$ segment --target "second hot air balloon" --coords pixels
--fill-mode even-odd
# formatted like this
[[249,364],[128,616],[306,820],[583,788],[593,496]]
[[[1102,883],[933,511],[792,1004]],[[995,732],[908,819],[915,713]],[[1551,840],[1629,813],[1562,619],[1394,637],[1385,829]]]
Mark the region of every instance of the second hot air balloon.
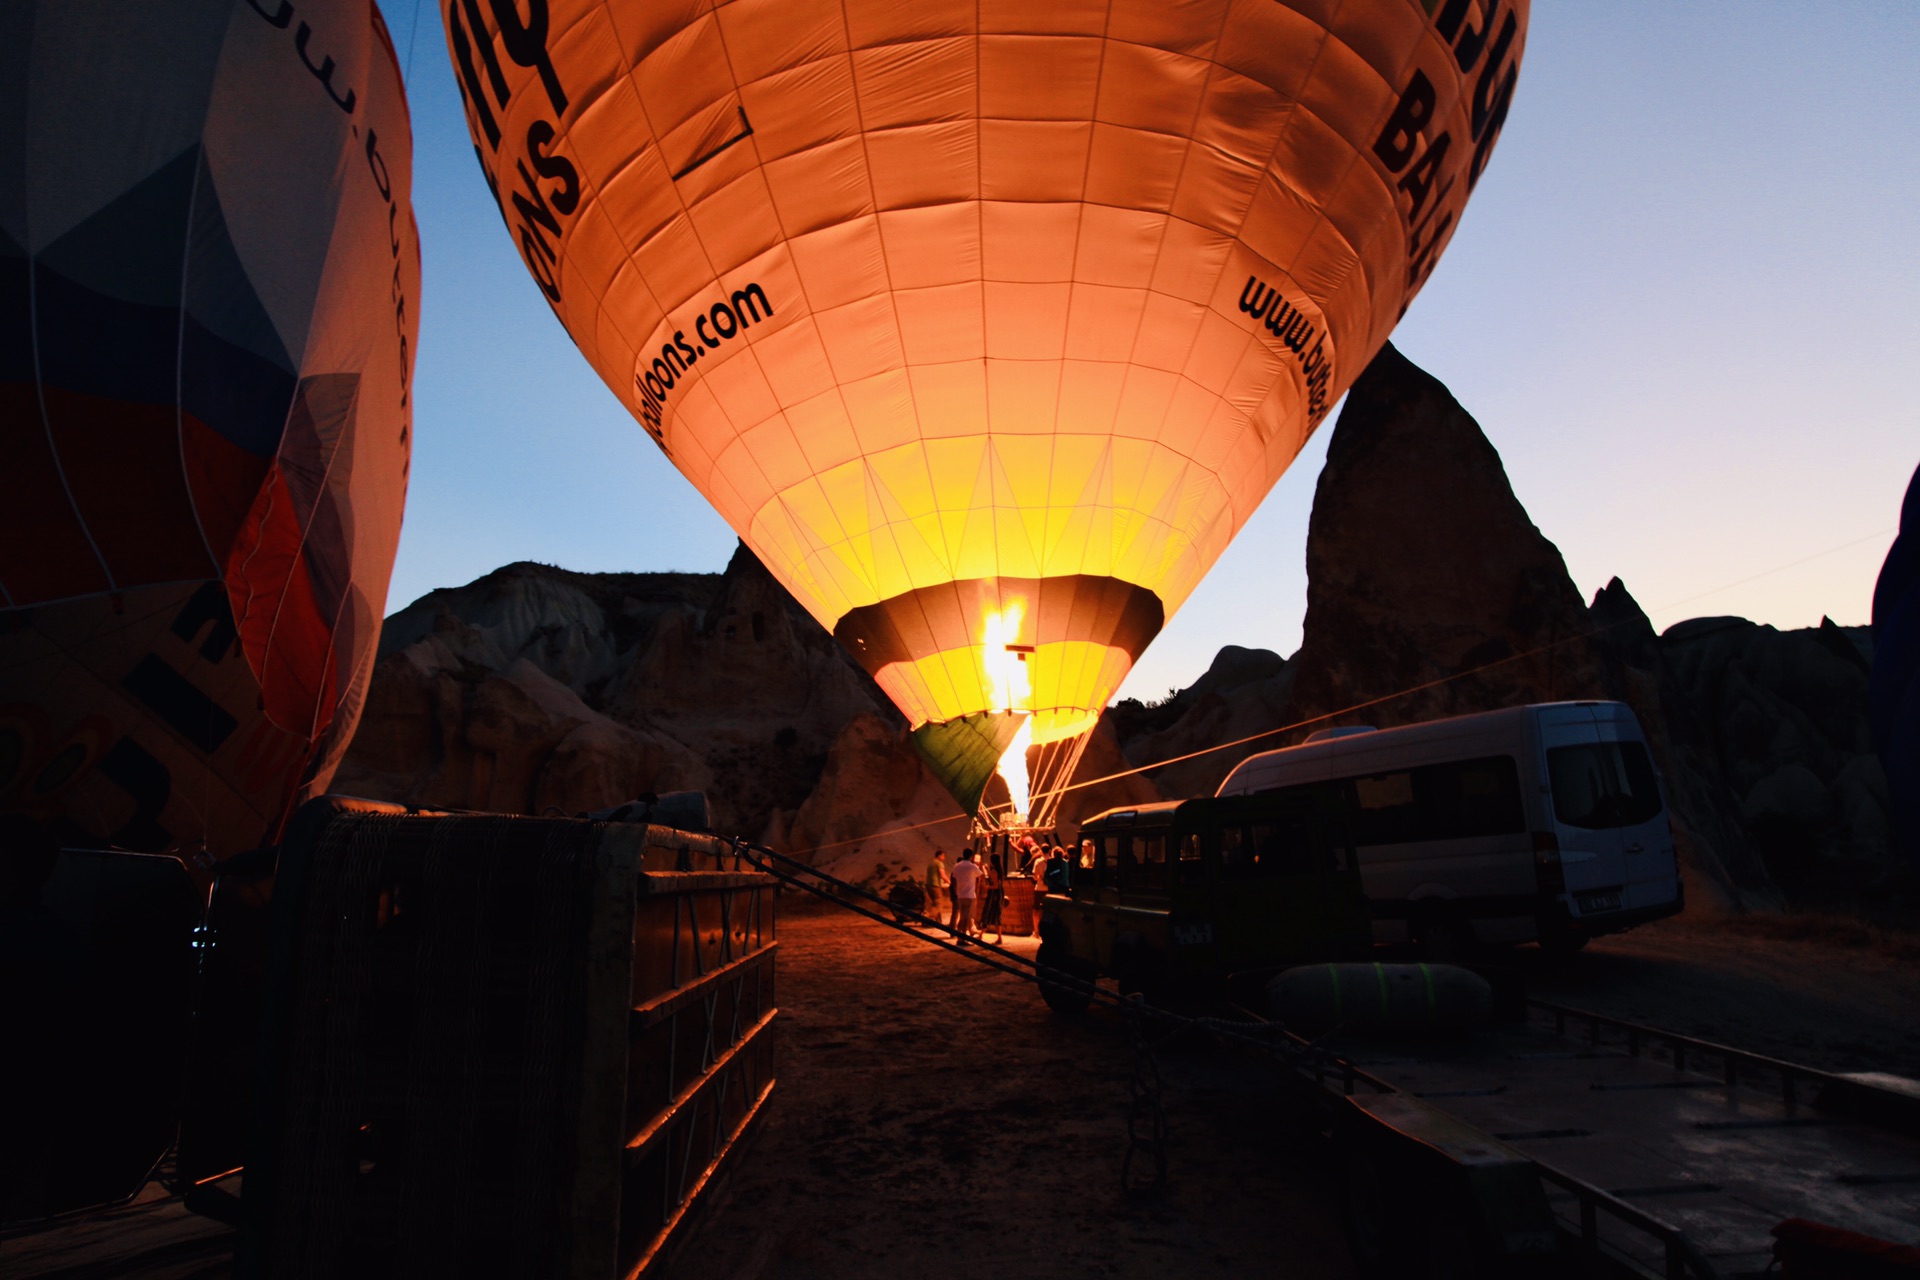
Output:
[[325,787],[354,730],[370,677],[405,498],[420,276],[410,197],[411,137],[399,66],[379,14],[364,0],[192,0],[140,6],[89,0],[19,0],[0,8],[0,128],[12,147],[0,178],[0,708],[0,813],[27,817],[61,841],[180,853],[202,865],[273,838],[293,803]]
[[983,1],[778,0],[661,4],[630,0],[442,0],[447,36],[478,156],[529,271],[588,359],[668,456],[812,614],[841,640],[908,717],[923,753],[970,812],[1003,761],[1017,808],[1031,758],[1038,811],[1075,761],[1077,746],[1134,664],[1384,341],[1447,243],[1506,117],[1526,36],[1527,4],[1493,0]]

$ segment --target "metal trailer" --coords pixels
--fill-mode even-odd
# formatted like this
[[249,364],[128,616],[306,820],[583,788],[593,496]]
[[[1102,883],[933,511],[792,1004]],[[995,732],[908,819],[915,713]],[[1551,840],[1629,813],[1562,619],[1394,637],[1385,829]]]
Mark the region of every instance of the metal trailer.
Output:
[[[1350,1239],[1364,1271],[1381,1276],[1560,1275],[1575,1258],[1587,1274],[1725,1280],[1765,1274],[1774,1259],[1774,1228],[1787,1219],[1806,1219],[1878,1240],[1912,1244],[1920,1237],[1920,1087],[1897,1077],[1831,1073],[1546,1002],[1532,1001],[1524,1023],[1498,1025],[1456,1040],[1359,1041],[1336,1034],[1285,1066],[1285,1075],[1319,1112],[1342,1177]],[[1825,1256],[1827,1269],[1786,1272],[1827,1276],[1920,1274],[1831,1245],[1804,1247]]]
[[484,815],[426,815],[330,796],[301,810],[281,851],[274,890],[275,919],[243,1185],[238,1275],[265,1276],[517,1275],[631,1280],[662,1258],[715,1174],[738,1149],[773,1090],[775,881],[742,862],[727,841],[656,826]]

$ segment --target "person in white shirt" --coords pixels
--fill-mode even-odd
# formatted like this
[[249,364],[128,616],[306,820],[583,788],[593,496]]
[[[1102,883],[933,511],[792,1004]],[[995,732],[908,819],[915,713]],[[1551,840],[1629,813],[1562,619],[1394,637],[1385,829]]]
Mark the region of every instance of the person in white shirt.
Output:
[[974,861],[972,851],[962,852],[950,872],[951,888],[954,905],[954,916],[952,927],[963,945],[974,931],[978,901],[977,884],[982,872],[980,865]]

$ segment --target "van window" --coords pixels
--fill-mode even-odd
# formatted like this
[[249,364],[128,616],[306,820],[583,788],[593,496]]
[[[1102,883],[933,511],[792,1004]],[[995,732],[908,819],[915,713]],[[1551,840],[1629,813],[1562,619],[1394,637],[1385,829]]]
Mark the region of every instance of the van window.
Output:
[[1249,872],[1251,860],[1244,838],[1244,829],[1236,825],[1221,827],[1219,834],[1220,846],[1220,864],[1225,878],[1245,878]]
[[1110,834],[1103,834],[1097,838],[1097,858],[1095,878],[1097,883],[1106,886],[1113,886],[1119,884],[1119,844],[1125,837]]
[[1403,771],[1357,778],[1354,782],[1358,810],[1355,825],[1355,842],[1362,846],[1413,842],[1422,838],[1421,814],[1415,797],[1412,772]]
[[1554,810],[1560,822],[1588,829],[1608,829],[1640,824],[1656,818],[1663,811],[1657,781],[1643,744],[1636,742],[1610,742],[1549,749],[1547,756]]
[[1296,838],[1290,841],[1282,824],[1271,822],[1256,822],[1225,828],[1222,832],[1222,873],[1224,878],[1241,880],[1277,877],[1303,869],[1303,861],[1311,855],[1296,847],[1301,842]]
[[1134,859],[1138,869],[1127,881],[1127,887],[1159,892],[1165,891],[1167,885],[1166,865],[1167,857],[1165,832],[1135,833],[1132,839]]
[[1519,787],[1517,765],[1511,757],[1500,756],[1435,765],[1417,771],[1416,781],[1428,827],[1428,839],[1452,839],[1515,833],[1526,829]]
[[1354,844],[1364,846],[1469,838],[1516,833],[1526,830],[1516,762],[1510,757],[1500,756],[1427,765],[1408,770],[1353,779],[1355,804]]
[[1189,888],[1204,885],[1204,867],[1201,836],[1196,832],[1189,832],[1178,838],[1176,870],[1176,882],[1179,886]]

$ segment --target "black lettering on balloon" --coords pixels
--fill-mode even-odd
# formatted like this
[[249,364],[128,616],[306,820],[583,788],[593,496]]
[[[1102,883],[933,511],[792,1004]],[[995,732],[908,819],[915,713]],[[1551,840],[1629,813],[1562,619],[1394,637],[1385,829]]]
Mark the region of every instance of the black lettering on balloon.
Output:
[[513,192],[512,201],[523,222],[533,222],[545,228],[558,238],[561,231],[560,225],[533,175],[529,172],[524,162],[515,162],[524,187],[524,192]]
[[365,150],[369,168],[384,201],[392,202],[391,178],[383,157],[379,154],[377,142],[377,132],[369,125]]
[[750,324],[764,318],[760,310],[764,308],[766,317],[773,314],[771,306],[761,285],[757,283],[751,283],[744,289],[733,293],[730,300],[734,311],[739,317],[743,325]]
[[201,751],[210,755],[238,728],[236,719],[166,661],[150,652],[122,680],[122,686],[157,715],[162,721]]
[[262,8],[258,0],[249,0],[250,6],[271,25],[279,29],[286,29],[294,12],[291,0],[281,0],[277,12],[270,15]]
[[1488,128],[1476,143],[1468,178],[1470,192],[1477,184],[1504,124],[1513,94],[1515,79],[1510,73],[1501,86],[1497,102],[1491,114]]
[[552,206],[561,216],[569,216],[576,210],[580,195],[580,182],[577,170],[570,160],[559,154],[548,155],[544,148],[554,140],[556,128],[549,122],[542,119],[533,122],[528,128],[526,141],[533,169],[543,177],[560,181],[562,186],[551,194]]
[[[500,128],[485,97],[473,59],[473,44],[461,19],[458,0],[449,0],[446,15],[448,28],[457,66],[460,72],[461,94],[469,109],[477,119],[491,149],[497,150],[501,139]],[[497,203],[499,199],[498,190],[482,156],[482,170],[486,172]]]
[[666,397],[691,369],[703,351],[714,350],[755,323],[772,317],[776,312],[763,285],[753,281],[696,315],[692,328],[700,341],[697,349],[687,341],[685,329],[675,330],[671,339],[660,347],[658,356],[641,365],[645,353],[637,355],[634,385],[639,401],[636,412],[651,436],[666,450],[663,425]]
[[1477,143],[1484,137],[1496,113],[1504,119],[1506,101],[1510,99],[1517,76],[1517,67],[1507,62],[1507,56],[1517,31],[1517,19],[1510,13],[1495,46],[1493,53],[1475,85],[1472,108],[1472,136]]
[[223,581],[209,581],[200,586],[177,614],[170,628],[174,636],[190,644],[205,630],[206,637],[199,647],[200,656],[209,663],[219,663],[235,643],[237,634],[225,585]]
[[1475,86],[1472,108],[1472,132],[1475,144],[1468,177],[1469,191],[1477,184],[1506,119],[1517,81],[1517,66],[1506,59],[1516,33],[1517,19],[1510,12],[1494,49]]
[[1240,309],[1258,319],[1263,316],[1272,299],[1278,297],[1277,291],[1268,292],[1265,286],[1256,277],[1250,276],[1247,284],[1243,289],[1239,303]]
[[1324,353],[1325,336],[1302,311],[1285,299],[1278,288],[1266,286],[1258,277],[1250,276],[1240,295],[1239,307],[1272,335],[1283,348],[1293,353],[1301,370],[1307,393],[1307,411],[1311,422],[1318,423],[1330,407],[1328,395],[1333,366]]
[[173,844],[173,835],[156,820],[164,810],[171,793],[171,776],[165,765],[129,738],[122,737],[104,754],[97,768],[98,774],[123,790],[134,801],[134,815],[110,836],[116,845],[142,851],[163,851]]
[[[491,7],[500,29],[501,40],[509,56],[520,66],[537,70],[555,115],[564,115],[568,101],[546,47],[549,27],[548,0],[491,0]],[[523,22],[517,8],[521,2],[527,3],[528,15]]]
[[523,258],[542,291],[553,304],[561,299],[561,292],[550,263],[557,263],[553,250],[535,229],[522,224],[518,231]]
[[296,29],[295,38],[296,50],[304,65],[321,83],[332,100],[346,113],[350,114],[355,110],[356,92],[349,86],[343,99],[333,88],[332,79],[336,67],[335,60],[330,56],[324,57],[320,66],[316,67],[309,56],[307,50],[313,29],[303,20]]
[[1420,71],[1416,69],[1391,116],[1373,146],[1374,153],[1391,172],[1398,173],[1412,157],[1421,131],[1430,120],[1437,102],[1437,94],[1431,81]]
[[476,0],[462,0],[473,35],[473,40],[485,69],[495,102],[502,108],[507,106],[510,96],[510,89],[494,50],[492,38],[487,30]]
[[1447,0],[1447,4],[1436,20],[1436,29],[1442,38],[1450,43],[1453,41],[1468,10],[1470,0]]
[[[1469,27],[1461,34],[1455,46],[1455,57],[1456,63],[1463,75],[1471,72],[1484,51],[1488,37],[1500,12],[1500,0],[1492,0],[1479,28]],[[1507,19],[1510,25],[1518,21],[1510,12]],[[1496,52],[1493,62],[1500,61]]]
[[[1422,153],[1420,157],[1399,180],[1397,186],[1410,197],[1411,205],[1407,216],[1410,221],[1419,219],[1440,168],[1450,150],[1451,132],[1442,132]],[[1444,199],[1455,181],[1450,176],[1440,190],[1440,198]]]

